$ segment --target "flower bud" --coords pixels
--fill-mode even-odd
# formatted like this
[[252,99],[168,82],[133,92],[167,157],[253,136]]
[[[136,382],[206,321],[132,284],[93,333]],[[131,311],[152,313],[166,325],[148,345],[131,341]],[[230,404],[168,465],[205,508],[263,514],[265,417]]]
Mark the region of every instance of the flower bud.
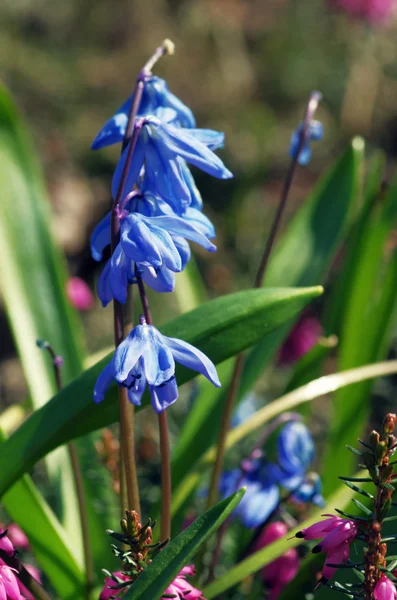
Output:
[[377,582],[374,589],[374,600],[396,600],[396,589],[393,583],[383,573],[381,577]]
[[388,413],[385,417],[382,424],[382,433],[385,435],[389,435],[393,433],[395,428],[397,418],[396,414],[390,413]]

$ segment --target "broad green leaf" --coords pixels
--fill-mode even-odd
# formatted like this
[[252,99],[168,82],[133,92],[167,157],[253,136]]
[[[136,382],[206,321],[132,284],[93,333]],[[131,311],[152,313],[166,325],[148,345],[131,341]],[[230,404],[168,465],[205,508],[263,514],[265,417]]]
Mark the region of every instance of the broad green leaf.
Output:
[[[74,549],[70,543],[64,530],[48,505],[28,475],[24,475],[21,479],[12,486],[2,499],[3,505],[14,522],[18,524],[28,536],[31,547],[40,567],[45,573],[59,596],[68,600],[72,600],[83,595],[85,580],[82,564],[78,563]],[[6,438],[0,429],[0,440],[2,444]]]
[[[324,280],[329,267],[346,232],[356,200],[363,160],[363,141],[357,138],[326,175],[320,179],[314,190],[300,208],[292,219],[276,247],[270,261],[265,286],[296,285],[313,285]],[[185,464],[189,465],[198,460],[216,438],[232,365],[222,378],[223,388],[208,395],[208,386],[205,382],[201,383],[195,406],[188,417],[180,439],[175,449],[174,484],[178,484],[186,471],[183,464],[183,456],[190,457]],[[245,362],[238,399],[250,390],[271,360],[293,324],[292,320],[283,327],[271,333],[258,343],[249,353]],[[210,431],[207,424],[210,419],[212,425]]]
[[245,490],[243,487],[240,491],[220,502],[206,512],[184,531],[172,540],[168,546],[154,559],[150,566],[145,569],[126,595],[126,599],[137,600],[153,600],[161,597],[165,590],[184,566],[188,564],[202,545],[222,524],[237,506],[244,494]]
[[[165,335],[180,338],[198,347],[216,363],[223,361],[251,345],[298,312],[313,298],[323,292],[321,287],[295,289],[253,290],[232,294],[209,302],[198,308],[177,318],[160,329]],[[93,390],[97,377],[111,357],[106,357],[66,387],[42,408],[34,412],[6,442],[0,455],[0,496],[25,472],[50,451],[68,441],[116,421],[118,417],[118,406],[116,400],[116,385],[111,387],[104,402],[97,406],[93,402]],[[177,370],[177,379],[180,384],[192,378],[195,374],[184,367]],[[142,404],[148,404],[148,394]]]
[[[345,285],[342,295],[345,300],[340,317],[341,327],[339,335],[340,341],[338,356],[338,365],[340,369],[350,368],[385,358],[392,333],[390,325],[396,308],[397,280],[397,254],[394,249],[386,256],[386,242],[397,221],[397,179],[386,194],[376,197],[374,202],[367,206],[359,221],[353,247],[349,251],[347,268],[350,274],[349,279],[345,279]],[[343,457],[345,443],[357,438],[365,428],[370,409],[370,401],[371,383],[367,382],[356,386],[352,389],[339,392],[334,398],[332,425],[327,446],[324,476],[324,490],[330,492],[335,488],[334,478],[342,461],[348,474],[355,462],[354,456]]]
[[[289,539],[283,538],[256,552],[232,568],[224,575],[220,577],[215,581],[204,588],[203,593],[204,597],[208,600],[215,598],[227,590],[231,588],[250,575],[258,571],[284,553],[289,549],[301,544],[302,540],[298,538]],[[289,532],[289,537],[293,536],[299,531],[317,521],[321,519],[323,514],[328,513],[334,513],[335,507],[343,510],[348,504],[354,495],[353,491],[340,485],[337,492],[329,498],[326,507],[318,509],[304,522],[300,524]]]
[[[0,214],[0,276],[2,296],[17,348],[24,370],[32,404],[35,409],[41,407],[52,397],[56,390],[52,365],[47,353],[36,348],[36,338],[47,339],[64,359],[62,374],[66,384],[83,371],[82,357],[83,353],[80,342],[83,338],[81,327],[76,313],[72,310],[65,296],[66,271],[63,259],[52,239],[49,226],[50,206],[34,151],[22,120],[5,89],[0,86],[0,181],[1,191]],[[58,502],[58,509],[63,524],[72,541],[75,554],[82,557],[81,536],[75,491],[69,458],[66,449],[59,449],[47,459],[50,481]],[[103,540],[103,529],[110,524],[102,511],[99,515],[93,508],[90,512],[90,526],[98,567],[102,567],[104,554]],[[89,506],[97,505],[109,492],[109,487],[103,479],[105,470],[98,463],[97,470],[100,487],[92,478],[86,481]],[[89,472],[93,473],[92,462],[96,455],[90,440],[79,442],[79,452],[89,465]]]
[[[262,408],[240,425],[229,431],[226,440],[226,451],[246,437],[259,429],[266,423],[280,414],[293,409],[315,399],[344,387],[363,381],[393,374],[397,372],[397,361],[386,361],[330,375],[324,376],[286,394]],[[187,499],[195,490],[202,478],[205,468],[214,462],[216,454],[216,446],[211,446],[198,463],[182,481],[173,493],[172,502],[172,516],[176,515]]]

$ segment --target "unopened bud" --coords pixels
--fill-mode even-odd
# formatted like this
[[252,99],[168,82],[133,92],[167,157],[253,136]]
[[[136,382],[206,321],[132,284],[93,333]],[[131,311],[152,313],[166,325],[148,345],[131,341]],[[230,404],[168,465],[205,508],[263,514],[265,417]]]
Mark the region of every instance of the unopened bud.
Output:
[[375,449],[375,457],[377,461],[378,462],[379,462],[386,456],[387,452],[387,448],[385,442],[379,442]]
[[382,428],[382,432],[386,435],[392,434],[394,431],[397,419],[397,418],[396,414],[392,413],[388,413],[385,417],[383,421]]
[[370,435],[369,440],[370,441],[370,445],[375,449],[378,444],[380,440],[380,438],[379,433],[374,430],[373,430]]

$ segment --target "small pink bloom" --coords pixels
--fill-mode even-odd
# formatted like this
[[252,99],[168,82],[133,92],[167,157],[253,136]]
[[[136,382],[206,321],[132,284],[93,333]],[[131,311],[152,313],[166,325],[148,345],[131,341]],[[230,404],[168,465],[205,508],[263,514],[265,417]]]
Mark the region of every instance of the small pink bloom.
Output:
[[4,533],[8,530],[1,529],[0,532],[0,549],[7,553],[9,556],[13,556],[15,551],[14,552],[14,547],[11,541],[6,533]]
[[6,565],[0,565],[0,600],[24,600],[24,599],[20,592],[17,579],[14,573],[17,571],[11,568]]
[[288,528],[285,523],[280,521],[276,521],[266,526],[262,531],[256,540],[252,547],[253,552],[260,550],[275,541],[285,536],[288,532]]
[[333,4],[338,8],[340,8],[354,17],[366,20],[375,25],[384,23],[393,16],[395,5],[395,0],[333,0]]
[[395,600],[397,596],[396,588],[392,581],[382,574],[381,578],[377,581],[374,591],[374,596],[375,600]]
[[66,290],[67,296],[70,302],[77,310],[82,311],[88,311],[93,307],[95,302],[94,297],[89,287],[84,280],[78,277],[71,277],[67,282],[66,286]]
[[352,542],[357,533],[357,524],[352,520],[347,520],[343,519],[341,524],[337,525],[334,529],[326,534],[322,542],[313,548],[313,552],[329,552],[335,548],[339,546],[345,542]]
[[174,595],[176,599],[183,598],[183,600],[204,600],[201,592],[186,581],[185,576],[188,575],[194,575],[194,565],[184,567],[177,576],[164,592],[165,595]]
[[322,521],[316,523],[304,529],[296,534],[296,537],[300,538],[304,538],[306,540],[313,540],[322,538],[327,533],[331,531],[338,526],[344,521],[342,518],[335,515],[322,515],[324,516],[328,516],[330,517]]
[[328,580],[334,575],[337,570],[337,567],[333,567],[328,565],[337,565],[342,563],[346,563],[348,559],[350,550],[350,544],[346,541],[339,546],[335,548],[328,552],[324,566],[322,570],[322,574],[324,578]]
[[[99,600],[109,600],[113,596],[117,596],[117,594],[121,592],[123,593],[127,590],[122,590],[118,591],[118,590],[113,588],[118,584],[114,580],[107,576],[104,581],[104,586],[102,590],[100,595]],[[129,578],[120,571],[119,571],[112,574],[122,581],[127,581]]]
[[18,549],[27,550],[29,549],[29,543],[28,539],[26,535],[23,531],[16,523],[13,523],[8,526],[7,530],[7,534],[14,546],[16,546]]
[[322,332],[322,327],[319,321],[313,317],[303,316],[298,322],[292,330],[281,348],[279,355],[279,362],[282,364],[287,364],[294,363],[307,353],[316,343]]

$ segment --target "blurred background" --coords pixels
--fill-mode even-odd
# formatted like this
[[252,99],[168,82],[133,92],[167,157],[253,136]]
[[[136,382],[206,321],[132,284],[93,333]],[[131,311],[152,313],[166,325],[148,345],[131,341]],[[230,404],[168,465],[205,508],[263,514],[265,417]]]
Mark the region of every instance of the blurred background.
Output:
[[[316,145],[311,165],[297,172],[288,211],[294,212],[322,170],[326,168],[354,134],[364,135],[370,147],[382,147],[388,154],[388,170],[393,172],[397,151],[397,42],[392,0],[250,0],[154,0],[150,2],[94,0],[54,3],[47,0],[6,0],[0,4],[0,74],[19,105],[32,132],[37,152],[44,169],[53,209],[52,224],[57,241],[66,253],[71,276],[81,277],[93,290],[101,267],[90,259],[89,237],[95,223],[110,207],[109,186],[119,149],[112,147],[95,153],[89,146],[99,127],[130,94],[140,67],[162,39],[169,36],[176,44],[176,56],[160,61],[155,73],[166,79],[171,90],[193,109],[199,126],[225,131],[226,144],[221,156],[236,177],[229,182],[217,181],[200,172],[195,173],[209,216],[216,224],[218,252],[214,257],[195,249],[199,267],[211,296],[251,285],[289,162],[288,151],[290,137],[302,116],[310,91],[320,89],[325,97],[317,113],[325,128],[325,139]],[[2,403],[22,398],[24,384],[5,319],[2,313],[0,369]],[[111,307],[104,312],[98,303],[83,315],[90,352],[111,343]],[[156,312],[157,324],[167,319],[175,308],[169,297]]]

